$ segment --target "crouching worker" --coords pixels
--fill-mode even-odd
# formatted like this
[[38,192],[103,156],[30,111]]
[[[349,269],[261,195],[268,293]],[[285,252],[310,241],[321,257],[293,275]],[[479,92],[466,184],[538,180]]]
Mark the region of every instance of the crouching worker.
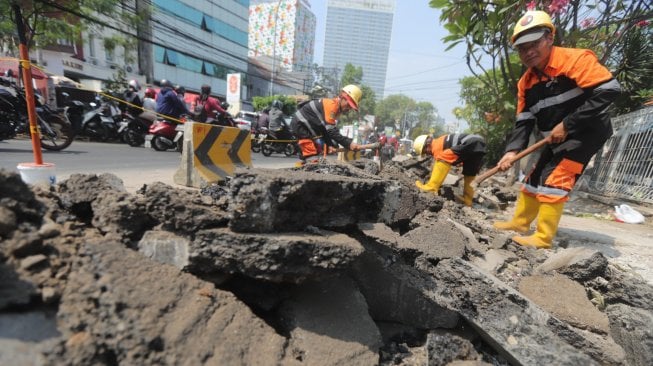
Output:
[[341,91],[339,95],[334,98],[312,100],[301,105],[293,116],[291,123],[292,132],[296,136],[300,150],[300,162],[296,165],[301,166],[305,164],[307,159],[313,158],[316,162],[323,149],[332,150],[339,144],[351,150],[355,151],[359,149],[359,145],[353,142],[351,138],[341,135],[336,125],[338,116],[353,109],[357,111],[362,94],[360,88],[355,85],[347,85]]
[[463,165],[464,184],[463,197],[456,197],[459,202],[471,207],[474,194],[474,190],[472,184],[481,167],[483,158],[486,152],[486,145],[484,140],[480,135],[466,134],[450,134],[441,136],[435,139],[428,135],[421,135],[416,138],[413,145],[414,150],[421,156],[426,154],[434,156],[434,163],[429,181],[425,184],[416,180],[416,185],[420,190],[437,194],[452,165]]

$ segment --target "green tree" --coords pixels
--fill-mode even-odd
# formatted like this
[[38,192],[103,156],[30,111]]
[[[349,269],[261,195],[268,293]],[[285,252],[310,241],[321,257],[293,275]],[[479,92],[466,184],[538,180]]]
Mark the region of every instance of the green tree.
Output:
[[[0,8],[5,9],[0,15],[0,39],[11,52],[16,53],[16,47],[18,43],[16,39],[16,28],[13,11],[10,11],[12,4],[17,3],[21,6],[22,13],[27,29],[28,48],[36,45],[43,47],[57,43],[60,39],[67,39],[71,41],[78,41],[83,30],[101,29],[103,27],[95,20],[99,14],[118,22],[123,29],[134,29],[137,24],[142,21],[147,12],[139,13],[125,4],[114,0],[75,0],[55,1],[37,0],[33,1],[5,0],[0,0]],[[128,37],[123,37],[123,43],[134,42],[127,41]],[[117,7],[123,8],[118,11]]]
[[[402,94],[390,95],[377,103],[375,111],[375,115],[377,120],[377,128],[391,127],[400,131],[402,136],[407,136],[412,139],[421,134],[442,134],[444,131],[441,121],[436,118],[437,110],[430,102],[417,102],[411,98]],[[407,135],[407,131],[411,132]]]
[[496,105],[497,100],[501,101],[503,96],[496,96],[488,94],[486,90],[486,84],[481,81],[482,77],[466,77],[461,80],[461,89],[460,96],[465,103],[464,107],[456,109],[455,114],[457,118],[461,118],[467,121],[470,127],[470,132],[483,136],[486,141],[487,149],[485,160],[490,165],[494,165],[504,153],[503,148],[505,145],[506,139],[512,128],[514,122],[513,109],[510,107]]
[[622,94],[615,102],[617,113],[625,113],[640,108],[642,104],[653,97],[653,30],[650,25],[643,22],[640,27],[635,31],[629,33],[613,55],[613,58],[610,63],[615,65],[615,74],[621,85],[627,92]]
[[393,94],[395,95],[390,95],[377,103],[375,111],[375,115],[377,120],[377,127],[380,128],[390,127],[395,128],[404,120],[408,111],[412,111],[416,109],[416,102],[411,98],[402,94]]
[[297,108],[297,102],[294,98],[283,95],[275,95],[271,96],[257,96],[253,97],[252,103],[255,111],[261,111],[266,108],[271,106],[272,102],[275,100],[280,100],[283,104],[283,109],[284,114],[289,115],[294,114]]
[[[466,51],[466,63],[476,80],[463,79],[461,93],[469,96],[475,95],[479,98],[463,97],[467,104],[461,108],[463,117],[470,125],[472,130],[487,135],[489,148],[493,151],[501,151],[494,144],[504,145],[505,132],[514,120],[517,82],[524,70],[518,57],[510,47],[512,28],[528,6],[551,13],[556,29],[555,44],[567,47],[580,47],[592,49],[603,63],[611,67],[619,80],[638,80],[625,86],[624,110],[637,103],[640,96],[646,95],[651,83],[646,70],[651,71],[651,55],[644,45],[651,46],[651,30],[649,22],[653,15],[649,0],[603,0],[599,2],[561,0],[527,1],[487,1],[453,2],[445,0],[430,0],[431,7],[441,9],[440,21],[449,33],[443,39],[449,49],[462,44]],[[482,125],[486,115],[489,120],[502,121],[494,126]],[[633,39],[635,33],[644,33],[642,40]],[[488,154],[488,161],[494,161],[495,152]],[[634,63],[631,53],[639,55]]]
[[347,63],[344,68],[342,76],[338,88],[342,88],[346,85],[353,84],[359,86],[362,92],[362,96],[359,102],[359,112],[357,113],[353,111],[345,115],[342,115],[339,120],[339,124],[351,124],[359,120],[361,116],[368,114],[373,114],[376,104],[376,96],[372,89],[368,86],[362,83],[363,73],[363,69],[359,66],[357,67],[350,63]]

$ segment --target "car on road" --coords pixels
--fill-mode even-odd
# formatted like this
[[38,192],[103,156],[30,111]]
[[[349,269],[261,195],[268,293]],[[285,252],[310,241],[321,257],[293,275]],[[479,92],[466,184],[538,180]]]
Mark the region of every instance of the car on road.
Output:
[[244,130],[251,131],[251,127],[257,120],[259,115],[255,112],[243,111],[239,111],[234,119],[237,127]]

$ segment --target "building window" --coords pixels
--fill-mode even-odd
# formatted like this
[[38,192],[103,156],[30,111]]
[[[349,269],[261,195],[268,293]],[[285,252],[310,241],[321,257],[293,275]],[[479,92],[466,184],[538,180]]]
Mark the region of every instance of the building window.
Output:
[[164,63],[171,66],[176,66],[178,63],[178,54],[174,51],[173,51],[166,49],[164,55]]
[[91,34],[89,34],[89,38],[88,42],[89,48],[89,55],[91,58],[95,58],[96,56],[95,41],[95,37]]

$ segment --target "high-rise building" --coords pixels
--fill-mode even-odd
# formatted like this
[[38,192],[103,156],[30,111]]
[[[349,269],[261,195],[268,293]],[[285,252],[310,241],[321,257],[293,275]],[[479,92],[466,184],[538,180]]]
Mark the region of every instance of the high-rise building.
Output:
[[356,67],[363,67],[363,83],[371,87],[378,99],[383,98],[394,11],[395,7],[395,0],[328,0],[323,64],[325,68],[337,69],[341,72],[346,64],[350,63]]
[[276,60],[275,66],[287,71],[306,71],[313,61],[315,42],[316,16],[310,11],[310,4],[305,0],[250,0],[249,17],[249,57],[267,56]]
[[240,74],[240,98],[244,100],[248,99],[247,91],[248,47],[248,18],[249,0],[212,1],[206,0],[139,0],[153,4],[151,39],[153,43],[153,80],[168,79],[191,90],[198,91],[202,84],[210,84],[213,93],[223,96],[227,93],[227,74]]

